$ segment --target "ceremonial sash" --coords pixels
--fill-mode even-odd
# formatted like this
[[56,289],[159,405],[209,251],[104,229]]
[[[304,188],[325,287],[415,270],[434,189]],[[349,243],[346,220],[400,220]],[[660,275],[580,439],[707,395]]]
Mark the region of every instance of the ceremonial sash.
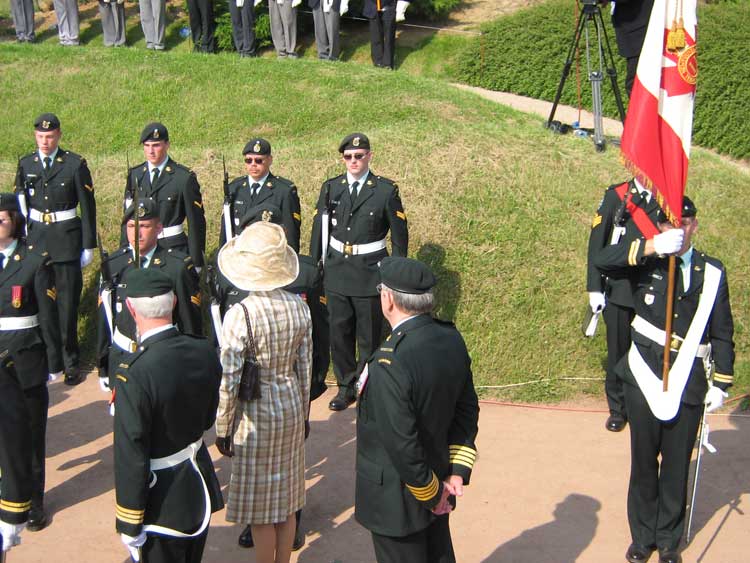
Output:
[[[641,233],[647,240],[652,238],[659,233],[658,229],[651,221],[644,209],[632,203],[632,199],[629,198],[626,205],[627,210]],[[621,201],[627,197],[628,192],[629,182],[626,182],[614,189]]]

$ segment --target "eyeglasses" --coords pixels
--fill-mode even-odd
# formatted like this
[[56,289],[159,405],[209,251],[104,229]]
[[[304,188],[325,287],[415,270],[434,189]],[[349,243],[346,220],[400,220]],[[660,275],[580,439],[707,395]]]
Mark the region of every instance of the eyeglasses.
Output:
[[353,158],[356,160],[361,160],[369,154],[370,153],[355,153],[351,154],[343,154],[343,159],[347,161],[351,160]]
[[254,164],[252,163],[259,164],[263,164],[265,160],[265,158],[263,157],[259,157],[255,158],[251,157],[245,157],[244,162],[247,164]]

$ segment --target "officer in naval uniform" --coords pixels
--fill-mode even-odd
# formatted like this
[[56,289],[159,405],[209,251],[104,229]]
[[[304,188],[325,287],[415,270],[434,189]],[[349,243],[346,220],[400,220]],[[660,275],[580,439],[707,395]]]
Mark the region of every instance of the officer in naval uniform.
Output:
[[[368,167],[372,158],[369,139],[363,133],[354,133],[344,138],[339,147],[348,172],[323,182],[313,223],[310,247],[311,258],[324,263],[324,282],[331,329],[330,334],[332,360],[339,392],[329,405],[330,410],[345,410],[356,398],[354,384],[367,359],[381,342],[383,333],[383,317],[376,288],[379,281],[378,263],[388,255],[385,237],[390,229],[393,256],[406,256],[408,244],[408,227],[397,185],[391,180],[374,174]],[[355,348],[359,351],[359,361],[356,357]]]
[[[134,216],[135,206],[131,205],[123,217],[128,235],[129,244],[119,249],[104,259],[103,269],[108,279],[102,279],[100,286],[100,300],[98,310],[97,343],[100,383],[103,390],[114,387],[116,381],[108,378],[126,355],[135,351],[137,338],[135,322],[126,305],[127,275],[136,268],[134,260],[135,226]],[[181,332],[198,336],[202,335],[201,299],[199,278],[189,256],[175,249],[167,249],[158,244],[158,235],[162,230],[156,205],[151,199],[139,203],[139,221],[140,227],[139,252],[142,268],[155,268],[165,273],[172,281],[177,299],[172,319]]]
[[[617,366],[617,372],[624,382],[624,395],[631,428],[631,472],[628,496],[628,514],[632,541],[625,558],[632,563],[646,562],[654,549],[659,549],[659,563],[680,563],[679,547],[685,521],[688,472],[692,452],[703,409],[709,412],[721,406],[727,389],[733,382],[734,351],[732,318],[726,272],[721,262],[693,248],[692,238],[698,226],[696,209],[690,198],[684,197],[681,229],[674,229],[663,215],[659,218],[660,233],[647,240],[633,235],[619,244],[610,247],[597,258],[597,266],[613,276],[626,275],[632,282],[635,313],[631,331],[632,346]],[[668,289],[668,260],[665,255],[677,255],[668,390],[663,392],[662,374]],[[706,378],[712,361],[714,369],[712,380]]]
[[357,426],[355,517],[372,535],[377,561],[381,563],[446,563],[455,561],[447,516],[455,505],[455,496],[463,495],[463,486],[468,484],[476,456],[476,439],[479,409],[473,382],[469,356],[463,339],[452,323],[438,321],[429,315],[435,303],[431,289],[436,283],[434,275],[425,264],[412,259],[389,257],[381,261],[380,300],[384,315],[392,327],[392,333],[372,356],[358,383],[359,394]]
[[[16,179],[16,187],[22,211],[28,220],[28,244],[48,253],[52,262],[57,290],[57,303],[62,341],[66,385],[76,385],[84,379],[79,368],[79,350],[77,330],[78,312],[82,287],[82,269],[93,260],[93,250],[96,246],[96,209],[93,184],[85,158],[59,147],[61,132],[59,119],[53,114],[46,113],[39,116],[34,122],[36,143],[38,150],[20,159]],[[75,211],[80,205],[80,217]]]
[[[0,194],[0,469],[2,476],[0,503],[0,520],[9,526],[21,524],[28,517],[28,531],[38,531],[45,527],[47,522],[43,504],[45,480],[45,438],[49,398],[47,386],[48,377],[55,378],[62,373],[63,367],[53,270],[46,252],[40,253],[23,239],[24,223],[15,194]],[[9,533],[7,547],[11,546],[13,533]]]
[[281,212],[273,217],[273,222],[278,223],[284,228],[288,243],[298,254],[300,247],[301,209],[297,189],[293,181],[273,175],[270,171],[273,160],[271,145],[267,140],[260,138],[253,138],[243,147],[243,155],[247,175],[236,178],[229,185],[229,201],[224,204],[220,235],[220,246],[224,245],[229,239],[240,234],[243,229],[252,222],[249,218],[254,217],[256,221],[261,220],[263,211],[269,204]]
[[615,366],[630,347],[630,325],[634,315],[630,281],[623,278],[609,277],[595,266],[596,256],[608,247],[632,236],[652,237],[656,232],[656,217],[659,207],[649,191],[635,178],[627,182],[612,185],[607,188],[592,223],[588,245],[587,288],[589,303],[593,313],[601,312],[606,325],[607,351],[607,362],[605,382],[605,392],[610,413],[605,423],[605,429],[617,433],[625,427],[627,419],[624,403],[622,383],[615,373]]
[[145,563],[175,562],[196,563],[201,561],[211,513],[223,508],[221,492],[208,451],[203,442],[203,434],[213,426],[218,405],[221,366],[214,347],[205,339],[180,333],[172,323],[172,310],[175,300],[171,279],[158,268],[135,269],[128,275],[127,304],[135,320],[139,335],[138,351],[119,364],[113,375],[118,381],[115,395],[114,450],[116,505],[116,528],[128,549]]
[[[141,133],[140,141],[143,145],[146,161],[130,169],[124,196],[124,211],[129,207],[133,200],[133,190],[139,190],[139,200],[152,199],[157,203],[163,231],[160,237],[160,245],[166,248],[172,248],[188,253],[199,272],[203,264],[203,254],[205,250],[206,224],[200,187],[195,174],[189,169],[173,160],[168,154],[170,145],[168,130],[163,124],[155,122],[147,125]],[[124,228],[121,235],[121,245],[128,243]],[[184,223],[186,219],[188,224],[188,235],[184,231]]]

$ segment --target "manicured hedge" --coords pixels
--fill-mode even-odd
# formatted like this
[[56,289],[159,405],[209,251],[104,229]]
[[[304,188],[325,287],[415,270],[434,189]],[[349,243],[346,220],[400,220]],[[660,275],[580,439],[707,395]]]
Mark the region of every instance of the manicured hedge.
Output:
[[[483,27],[483,36],[474,41],[461,55],[458,65],[459,79],[469,84],[546,100],[553,100],[575,28],[577,12],[573,0],[551,0],[546,3],[499,19]],[[750,105],[745,101],[750,89],[750,64],[746,55],[747,31],[750,27],[750,2],[727,1],[699,5],[698,63],[699,67],[693,139],[695,143],[737,158],[750,158]],[[578,106],[577,83],[580,83],[582,107],[591,109],[591,88],[587,79],[586,62],[582,49],[577,80],[575,63],[566,83],[561,102]],[[617,50],[608,10],[602,9],[605,26],[615,58],[619,85],[624,97],[625,65]],[[605,115],[617,117],[616,105],[609,81],[606,77],[602,89]]]

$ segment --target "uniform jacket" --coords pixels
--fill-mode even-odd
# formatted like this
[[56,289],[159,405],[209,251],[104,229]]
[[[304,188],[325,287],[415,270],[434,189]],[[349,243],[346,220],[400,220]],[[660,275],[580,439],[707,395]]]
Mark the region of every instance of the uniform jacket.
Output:
[[0,331],[0,353],[13,359],[14,368],[22,387],[26,389],[45,383],[49,373],[55,373],[64,369],[61,353],[61,339],[56,304],[57,293],[54,282],[54,277],[48,254],[38,254],[35,247],[19,240],[14,253],[0,272],[0,317],[10,318],[38,315],[39,326],[20,330]]
[[[679,263],[676,269],[675,283],[674,314],[671,332],[684,339],[696,312],[703,287],[706,264],[710,263],[722,270],[722,277],[713,308],[701,340],[703,344],[710,343],[715,364],[714,384],[723,389],[729,388],[733,381],[734,348],[733,337],[733,322],[725,269],[720,261],[694,250],[692,254],[690,283],[688,290],[684,292]],[[629,260],[637,263],[635,276],[630,276],[633,291],[635,313],[664,331],[665,325],[668,273],[668,258],[643,257],[644,242],[642,238],[635,238],[610,249],[599,257],[598,265],[614,275],[620,275],[628,269]],[[685,404],[702,405],[708,385],[702,360],[696,356],[682,399]],[[652,371],[661,379],[663,346],[631,329],[631,339]],[[616,370],[626,383],[637,385],[624,356]],[[672,366],[677,354],[673,351],[671,355]]]
[[43,164],[36,151],[24,157],[20,161],[16,184],[16,192],[24,191],[28,206],[42,213],[76,209],[80,204],[80,217],[48,224],[36,221],[28,221],[28,242],[42,251],[47,251],[53,262],[79,261],[82,249],[92,249],[96,247],[96,210],[92,178],[84,158],[74,153],[59,148],[49,171],[45,171]]
[[616,0],[612,21],[615,31],[619,54],[626,58],[634,57],[639,55],[644,41],[653,5],[653,0]]
[[[215,350],[205,339],[181,334],[174,328],[153,336],[144,341],[138,351],[119,366],[115,374],[118,381],[115,397],[114,448],[116,498],[116,527],[118,532],[134,536],[139,534],[143,524],[156,524],[187,533],[195,531],[203,520],[205,509],[204,493],[200,478],[188,460],[172,468],[154,472],[150,470],[149,460],[174,454],[202,437],[214,424],[221,376],[221,366]],[[198,451],[197,462],[208,487],[212,513],[223,507],[221,490],[205,445]]]
[[[169,158],[155,186],[151,186],[147,161],[130,169],[129,173],[132,189],[140,188],[139,198],[148,197],[158,203],[160,220],[165,228],[182,224],[187,218],[188,226],[188,233],[162,239],[162,245],[171,248],[178,248],[189,253],[195,266],[202,267],[206,236],[206,224],[200,187],[195,174],[184,166]],[[127,244],[127,237],[123,227],[121,239],[121,245]],[[125,188],[125,199],[132,198]]]
[[[403,209],[397,185],[390,180],[374,175],[371,170],[353,205],[350,198],[346,174],[327,180],[322,186],[313,223],[310,247],[311,257],[318,262],[321,258],[321,215],[329,208],[329,235],[346,244],[365,244],[384,239],[390,230],[393,256],[407,256],[408,232],[406,215]],[[349,296],[377,296],[376,285],[380,282],[378,264],[388,253],[386,249],[368,254],[347,256],[333,249],[329,245],[324,269],[326,290]]]
[[[250,195],[250,188],[252,184],[249,180],[247,175],[236,178],[229,186],[234,236],[239,235],[241,231],[239,226],[242,218],[252,207],[271,204],[276,206],[281,210],[282,214],[280,223],[285,230],[288,244],[298,253],[300,246],[301,209],[297,189],[293,182],[269,173],[258,195],[252,201]],[[227,239],[222,216],[220,238],[220,246],[226,243]]]
[[479,410],[470,367],[470,359],[462,337],[452,324],[432,319],[429,315],[420,315],[401,324],[372,356],[368,365],[369,376],[358,399],[355,516],[362,525],[377,534],[400,537],[415,533],[427,527],[436,518],[430,510],[439,502],[443,488],[442,481],[452,474],[461,475],[468,485],[476,454],[475,442]]
[[[613,230],[617,227],[615,223],[618,212],[622,207],[623,202],[615,191],[620,184],[615,184],[608,187],[592,223],[588,245],[587,292],[602,292],[606,294],[607,300],[619,306],[632,308],[633,304],[630,283],[625,277],[608,277],[595,265],[598,254],[611,245]],[[653,196],[648,203],[638,193],[635,183],[631,180],[628,187],[630,200],[647,213],[653,224],[656,224],[656,217],[659,208]],[[620,224],[624,229],[618,241],[641,235],[639,229],[626,209],[622,214]]]
[[[198,336],[202,335],[201,296],[199,279],[190,257],[179,250],[163,248],[159,242],[147,268],[158,268],[168,275],[173,282],[177,300],[172,319],[181,332]],[[115,325],[121,333],[132,340],[136,340],[136,331],[135,322],[126,305],[127,274],[134,269],[133,253],[128,245],[119,249],[106,258],[112,280],[112,311]],[[98,310],[97,339],[97,347],[100,370],[107,370],[107,358],[112,340],[104,308],[100,298]]]

